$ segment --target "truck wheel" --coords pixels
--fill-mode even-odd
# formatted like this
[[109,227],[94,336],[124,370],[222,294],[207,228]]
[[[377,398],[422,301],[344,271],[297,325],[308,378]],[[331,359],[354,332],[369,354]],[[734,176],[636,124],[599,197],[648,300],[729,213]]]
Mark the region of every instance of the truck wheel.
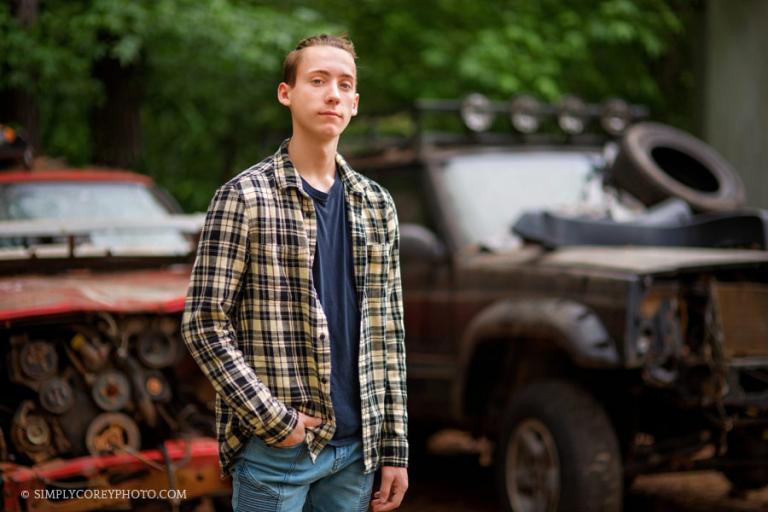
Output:
[[742,180],[729,164],[708,144],[682,131],[663,124],[646,122],[632,125],[623,136],[618,153],[610,171],[610,182],[635,196],[646,205],[652,205],[671,197],[677,197],[686,201],[696,210],[703,212],[732,210],[743,206],[745,199],[745,190]]
[[622,505],[623,475],[618,442],[609,418],[601,405],[584,390],[567,381],[552,380],[533,383],[517,394],[508,407],[496,452],[496,464],[498,487],[504,510],[512,512],[620,512]]

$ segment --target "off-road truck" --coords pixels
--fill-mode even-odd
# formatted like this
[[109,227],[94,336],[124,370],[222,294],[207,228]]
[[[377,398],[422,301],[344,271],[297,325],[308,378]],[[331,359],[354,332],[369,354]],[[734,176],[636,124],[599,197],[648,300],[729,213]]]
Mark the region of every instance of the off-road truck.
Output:
[[[423,111],[461,112],[473,132],[449,135],[422,131],[416,140],[384,144],[351,160],[353,167],[375,179],[391,191],[399,212],[407,346],[410,428],[413,447],[429,433],[445,427],[459,427],[492,441],[500,497],[507,511],[621,511],[624,486],[639,474],[708,468],[722,471],[737,489],[768,485],[768,285],[767,218],[765,211],[741,209],[745,194],[738,176],[704,143],[668,126],[644,122],[632,124],[632,107],[616,103],[600,106],[580,104],[573,99],[559,106],[538,105],[529,99],[508,105],[473,96],[463,101],[422,102]],[[509,136],[483,130],[490,127],[487,116],[509,112],[519,133]],[[535,133],[536,124],[548,119],[566,132]],[[587,132],[600,119],[613,136]]]

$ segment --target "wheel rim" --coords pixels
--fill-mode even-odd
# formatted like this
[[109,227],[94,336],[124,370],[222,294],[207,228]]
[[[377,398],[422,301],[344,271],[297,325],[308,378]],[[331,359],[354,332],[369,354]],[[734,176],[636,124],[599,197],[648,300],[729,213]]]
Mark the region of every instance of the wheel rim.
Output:
[[517,424],[510,437],[506,449],[506,487],[508,500],[514,512],[556,512],[560,491],[560,464],[554,439],[548,428],[539,420],[528,418]]

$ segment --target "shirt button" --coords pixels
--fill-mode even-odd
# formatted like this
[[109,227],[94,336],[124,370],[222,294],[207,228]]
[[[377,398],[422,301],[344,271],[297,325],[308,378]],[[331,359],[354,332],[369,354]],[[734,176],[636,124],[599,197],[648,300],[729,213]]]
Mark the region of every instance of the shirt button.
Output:
[[325,384],[328,382],[328,381],[327,377],[322,377],[321,380],[322,383]]
[[323,341],[327,338],[326,337],[325,333],[321,333],[319,337],[321,341]]

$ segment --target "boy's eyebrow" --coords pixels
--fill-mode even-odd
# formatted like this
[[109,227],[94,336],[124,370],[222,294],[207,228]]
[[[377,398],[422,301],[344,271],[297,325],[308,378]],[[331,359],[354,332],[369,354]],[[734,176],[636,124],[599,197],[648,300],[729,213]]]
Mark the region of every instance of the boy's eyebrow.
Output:
[[[327,76],[331,76],[330,72],[324,69],[312,69],[314,70],[309,70],[308,69],[307,74],[321,74]],[[340,75],[341,77],[354,79],[356,77],[355,76],[348,73],[341,73]]]

